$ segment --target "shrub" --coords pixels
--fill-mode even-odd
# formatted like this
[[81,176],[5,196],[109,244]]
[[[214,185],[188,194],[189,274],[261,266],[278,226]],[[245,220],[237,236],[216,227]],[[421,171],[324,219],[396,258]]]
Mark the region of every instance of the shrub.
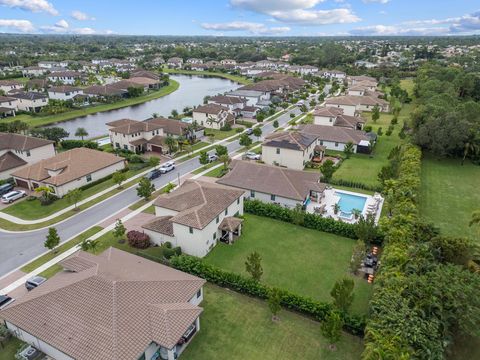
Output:
[[228,123],[227,123],[219,129],[222,131],[230,131],[232,128],[230,124]]
[[[267,299],[273,288],[249,277],[226,271],[209,264],[204,263],[202,259],[186,255],[176,256],[171,258],[170,265],[177,269],[202,278],[219,286],[228,288],[236,291],[245,294],[263,299]],[[306,297],[301,296],[283,289],[278,289],[281,305],[286,308],[309,316],[322,322],[330,312],[335,310],[330,303],[325,303]],[[341,314],[344,321],[344,329],[349,332],[355,335],[362,336],[364,331],[365,321],[363,317],[352,315],[342,312]]]
[[83,147],[85,147],[93,149],[98,149],[98,145],[96,142],[84,140],[62,140],[60,143],[61,147],[66,150]]
[[134,230],[132,230],[127,233],[127,238],[129,245],[135,248],[141,249],[145,249],[149,247],[151,245],[149,236],[146,234],[142,232]]
[[244,131],[243,130],[242,128],[238,128],[234,131],[236,131],[236,133],[240,133]]
[[168,241],[164,243],[164,246],[167,248],[171,249],[172,247],[172,243]]
[[365,125],[363,130],[368,133],[372,131],[372,126],[368,125]]

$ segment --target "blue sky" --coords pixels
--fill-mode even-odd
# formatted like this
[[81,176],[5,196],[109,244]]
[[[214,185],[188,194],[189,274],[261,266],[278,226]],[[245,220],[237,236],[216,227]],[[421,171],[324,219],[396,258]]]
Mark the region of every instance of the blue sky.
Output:
[[480,34],[480,2],[476,0],[154,0],[85,0],[81,1],[39,0],[0,0],[0,32],[29,33],[115,34],[160,35],[214,35],[237,36],[273,35],[284,36],[385,35],[455,35]]

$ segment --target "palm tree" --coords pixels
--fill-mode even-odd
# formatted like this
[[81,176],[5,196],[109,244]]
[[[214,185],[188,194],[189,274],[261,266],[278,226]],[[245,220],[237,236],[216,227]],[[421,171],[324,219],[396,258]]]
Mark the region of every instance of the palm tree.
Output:
[[167,136],[165,140],[165,144],[168,146],[170,154],[171,153],[172,153],[174,148],[176,144],[176,140],[171,136]]
[[181,136],[179,136],[179,138],[178,136],[176,140],[180,151],[184,150],[183,149],[184,144],[185,146],[185,137]]
[[158,118],[159,116],[160,115],[156,112],[152,113],[151,117],[152,115],[152,118]]
[[88,133],[85,128],[81,127],[77,128],[77,129],[75,133],[75,136],[80,137],[81,137],[82,142],[83,141],[85,136],[88,136]]
[[219,158],[220,161],[223,162],[223,166],[224,170],[226,170],[228,169],[228,165],[231,161],[231,158],[227,155],[229,154],[223,154],[225,155],[221,155]]

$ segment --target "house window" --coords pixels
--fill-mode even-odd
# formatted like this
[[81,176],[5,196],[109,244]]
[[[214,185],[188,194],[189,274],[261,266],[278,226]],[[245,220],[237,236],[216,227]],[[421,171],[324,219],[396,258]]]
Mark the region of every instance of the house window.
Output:
[[275,201],[276,199],[276,195],[272,194],[271,195],[271,201]]
[[217,216],[216,218],[216,222],[218,225],[219,221],[219,216]]
[[201,297],[202,291],[200,288],[197,292],[196,297],[199,298]]
[[276,150],[276,154],[280,154],[280,148],[277,148]]
[[335,147],[338,147],[339,143],[337,142],[335,142]]
[[320,145],[323,145],[323,140],[320,140]]
[[191,227],[189,227],[189,233],[192,234],[193,234],[193,228]]
[[216,232],[214,233],[213,234],[213,240],[216,240],[216,236],[217,236]]
[[86,181],[89,182],[93,179],[92,178],[91,174],[90,174],[86,176]]
[[128,150],[128,145],[123,145],[124,149],[127,150]]
[[250,191],[250,196],[251,198],[255,198],[255,191],[253,190]]
[[237,201],[237,205],[240,204],[240,198],[238,198]]
[[226,208],[225,211],[225,217],[228,213],[228,208]]
[[333,118],[330,118],[329,121],[332,122],[333,120]]
[[31,154],[29,150],[26,151],[26,155],[27,157],[31,156]]
[[120,148],[120,144],[117,142],[116,141],[115,146],[116,148]]

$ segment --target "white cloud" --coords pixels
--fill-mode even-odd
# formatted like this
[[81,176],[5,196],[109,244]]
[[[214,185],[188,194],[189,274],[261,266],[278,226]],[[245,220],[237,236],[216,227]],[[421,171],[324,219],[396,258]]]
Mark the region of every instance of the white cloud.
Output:
[[369,26],[357,28],[350,31],[350,35],[369,36],[401,36],[399,35],[408,36],[418,36],[441,35],[445,35],[449,33],[449,29],[444,27],[417,27],[409,28],[404,26],[388,25],[372,25],[374,26]]
[[28,11],[35,12],[44,12],[48,13],[52,15],[58,15],[59,13],[54,7],[51,3],[45,0],[0,0],[0,4],[12,8],[17,8]]
[[69,26],[68,22],[66,20],[62,19],[52,26],[42,26],[39,28],[45,32],[65,33],[68,32]]
[[7,19],[0,19],[0,29],[3,28],[8,29],[6,30],[11,30],[23,32],[32,32],[36,31],[33,25],[29,20]]
[[364,3],[376,3],[385,4],[389,2],[391,0],[363,0]]
[[353,23],[361,20],[351,10],[346,7],[342,8],[325,10],[313,9],[317,5],[324,1],[322,0],[265,0],[261,1],[257,0],[230,0],[230,4],[234,7],[248,10],[271,16],[275,20],[287,23],[291,23],[305,25],[319,25],[343,23]]
[[72,33],[82,35],[90,35],[96,34],[100,33],[98,32],[94,29],[87,27],[83,27],[85,28],[77,28],[72,30]]
[[71,14],[72,18],[73,18],[80,21],[95,20],[95,18],[90,16],[87,14],[83,12],[76,10],[74,12],[73,10]]
[[208,30],[223,31],[246,31],[252,34],[259,35],[277,35],[285,33],[291,30],[289,27],[268,27],[261,23],[248,22],[240,21],[232,21],[234,22],[218,23],[202,23],[201,27]]

